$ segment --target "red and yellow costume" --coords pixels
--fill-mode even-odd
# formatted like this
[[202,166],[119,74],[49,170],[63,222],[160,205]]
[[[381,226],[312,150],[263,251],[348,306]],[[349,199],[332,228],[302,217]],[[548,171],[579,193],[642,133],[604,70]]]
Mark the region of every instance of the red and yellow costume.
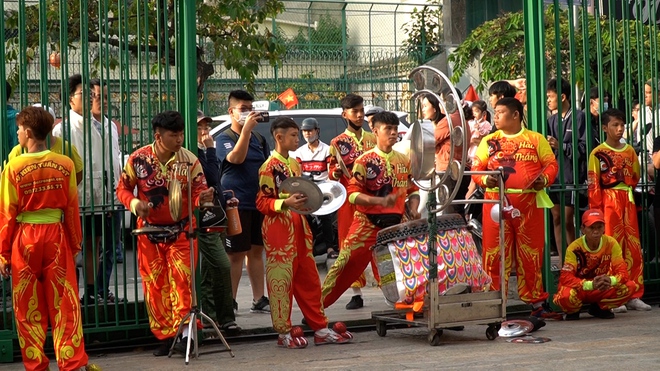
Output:
[[[346,128],[345,132],[334,138],[331,142],[330,146],[329,179],[338,181],[348,189],[349,183],[351,178],[343,174],[340,170],[337,161],[337,155],[341,156],[343,162],[348,170],[352,173],[355,160],[367,151],[373,149],[376,145],[376,138],[373,133],[362,130],[360,137]],[[344,242],[348,234],[355,212],[355,206],[347,199],[343,205],[338,209],[337,214],[338,241],[340,250],[344,248]],[[358,288],[366,286],[366,279],[364,273],[362,272],[352,286]],[[379,281],[379,277],[375,270],[375,264],[371,264],[374,270],[374,277]],[[342,173],[339,178],[334,177],[334,173]]]
[[[597,250],[593,251],[589,249],[584,236],[570,244],[567,248],[564,265],[560,274],[558,289],[553,301],[566,313],[574,313],[579,311],[583,304],[598,303],[602,309],[610,309],[618,307],[626,303],[637,289],[637,285],[628,278],[627,268],[622,256],[621,248],[614,238],[604,235]],[[593,278],[604,274],[610,276],[612,285],[610,289],[604,291],[593,289]]]
[[350,203],[355,204],[357,196],[362,193],[372,196],[383,197],[393,193],[401,195],[396,201],[395,205],[388,208],[380,206],[355,206],[356,211],[339,256],[329,271],[324,282],[322,290],[324,308],[329,307],[345,292],[364,270],[372,259],[371,247],[376,243],[377,232],[381,229],[371,222],[369,217],[386,215],[388,214],[402,216],[405,208],[406,195],[417,194],[418,189],[411,180],[410,171],[410,158],[394,150],[385,153],[376,147],[360,156],[353,165],[353,176],[347,189]]
[[[515,258],[518,283],[518,294],[525,303],[536,303],[545,301],[548,297],[548,293],[544,291],[541,272],[543,264],[545,215],[544,208],[552,207],[552,203],[544,190],[536,192],[531,186],[540,175],[545,181],[546,186],[553,183],[558,171],[558,167],[554,154],[546,139],[540,134],[523,128],[518,134],[508,135],[499,130],[483,139],[477,150],[472,167],[472,171],[496,170],[500,167],[504,167],[505,192],[511,206],[521,211],[519,217],[503,221],[504,225],[505,270],[504,274],[505,282],[508,282],[513,260]],[[487,274],[492,277],[492,290],[500,290],[501,276],[501,257],[499,235],[499,224],[490,217],[493,204],[483,204],[483,266]],[[499,188],[486,188],[485,199],[492,200],[499,199]],[[486,176],[473,175],[473,181],[485,189]]]
[[58,366],[61,370],[76,370],[87,365],[88,358],[85,352],[74,257],[80,250],[80,245],[82,241],[74,163],[68,157],[45,150],[41,152],[24,154],[9,161],[2,174],[0,185],[2,192],[0,203],[0,227],[1,258],[5,264],[11,263],[13,306],[24,365],[27,370],[44,370],[48,368],[49,361],[43,350],[49,319],[52,327],[53,340]]
[[315,331],[327,327],[328,322],[321,304],[321,284],[312,251],[312,236],[306,218],[290,210],[284,205],[284,201],[289,195],[281,194],[279,187],[285,179],[302,175],[300,165],[293,157],[285,158],[275,150],[261,167],[259,173],[259,190],[256,201],[258,210],[265,215],[262,231],[267,260],[266,265],[266,279],[270,302],[272,323],[275,330],[282,335],[290,332],[291,328],[290,315],[294,296],[309,326]]
[[[158,240],[149,235],[138,235],[137,240],[138,245],[137,254],[139,270],[142,278],[146,306],[148,311],[151,330],[160,341],[174,337],[183,318],[191,309],[191,276],[190,245],[185,233],[179,233],[172,241]],[[175,162],[183,162],[191,164],[188,174],[192,177],[192,205],[198,205],[200,192],[206,189],[206,181],[199,161],[195,155],[183,148],[173,155],[167,163],[163,164],[159,161],[152,144],[142,147],[131,154],[123,171],[117,190],[118,199],[135,213],[135,204],[141,200],[154,204],[146,220],[138,216],[137,227],[142,229],[145,225],[179,227],[185,232],[188,227],[188,217],[192,218],[195,225],[194,215],[188,215],[188,203],[187,176],[179,173],[175,176],[181,182],[182,194],[182,207],[180,220],[173,220],[169,211],[169,197],[168,186],[169,180],[175,173]],[[195,258],[197,255],[197,241],[194,240]],[[137,186],[137,199],[133,194]]]
[[605,220],[605,234],[612,237],[620,243],[624,260],[628,266],[630,280],[636,283],[638,288],[631,298],[637,299],[642,297],[644,292],[643,279],[643,260],[639,235],[637,213],[633,197],[633,190],[640,178],[640,166],[634,150],[631,145],[626,145],[621,149],[614,149],[606,143],[602,143],[593,150],[589,158],[588,169],[588,195],[590,208],[602,210]]

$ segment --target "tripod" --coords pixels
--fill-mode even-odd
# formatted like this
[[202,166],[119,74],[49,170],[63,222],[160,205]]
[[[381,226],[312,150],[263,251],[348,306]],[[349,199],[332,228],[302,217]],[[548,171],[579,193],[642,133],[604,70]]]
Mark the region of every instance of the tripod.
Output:
[[[187,339],[185,354],[185,364],[188,365],[190,358],[190,351],[191,341],[194,345],[194,357],[199,357],[198,340],[198,332],[196,327],[197,319],[203,319],[211,323],[215,332],[226,348],[222,351],[228,351],[232,358],[235,356],[229,345],[213,320],[199,309],[197,299],[195,279],[196,279],[194,260],[195,256],[194,246],[195,230],[193,223],[192,192],[192,182],[189,170],[192,164],[185,162],[178,162],[174,164],[175,174],[185,174],[187,181],[188,203],[189,220],[188,225],[188,231],[185,232],[190,246],[191,278],[191,296],[192,296],[190,312],[182,319],[174,339],[177,339],[182,333],[184,328],[187,326],[189,335]],[[176,342],[173,342],[169,352],[168,357],[172,356]]]

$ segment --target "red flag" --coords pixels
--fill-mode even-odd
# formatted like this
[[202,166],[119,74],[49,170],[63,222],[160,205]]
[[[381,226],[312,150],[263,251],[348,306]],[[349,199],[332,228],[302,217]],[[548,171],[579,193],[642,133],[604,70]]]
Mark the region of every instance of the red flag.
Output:
[[283,92],[278,96],[278,100],[280,100],[284,105],[287,109],[290,109],[299,103],[298,99],[295,93],[292,88],[289,88]]
[[466,101],[474,102],[480,99],[475,89],[472,84],[470,84],[466,92],[464,99]]

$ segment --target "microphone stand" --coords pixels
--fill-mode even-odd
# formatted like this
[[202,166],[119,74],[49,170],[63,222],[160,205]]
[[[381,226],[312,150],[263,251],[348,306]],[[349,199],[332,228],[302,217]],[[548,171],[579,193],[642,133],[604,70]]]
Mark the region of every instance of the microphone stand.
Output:
[[[188,208],[189,214],[188,231],[185,232],[190,246],[191,278],[191,308],[188,314],[182,319],[174,339],[177,339],[181,335],[185,326],[187,326],[189,335],[187,341],[185,355],[185,365],[189,365],[191,341],[194,345],[194,357],[199,358],[199,345],[198,332],[196,326],[197,320],[202,318],[211,323],[215,332],[226,348],[221,351],[228,351],[232,358],[235,356],[229,345],[213,320],[198,307],[196,289],[196,275],[194,241],[196,234],[193,222],[192,191],[192,183],[190,171],[189,171],[191,164],[184,162],[178,162],[174,164],[175,174],[181,172],[186,174],[188,198]],[[176,342],[174,341],[169,351],[168,358],[172,356]]]

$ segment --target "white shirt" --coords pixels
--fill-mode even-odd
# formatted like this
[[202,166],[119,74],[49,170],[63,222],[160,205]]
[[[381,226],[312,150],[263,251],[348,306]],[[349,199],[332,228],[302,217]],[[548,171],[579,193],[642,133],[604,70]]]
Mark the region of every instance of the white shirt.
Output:
[[[100,208],[103,203],[104,156],[103,151],[103,142],[100,134],[91,124],[86,129],[83,117],[71,109],[69,115],[70,143],[75,146],[83,161],[83,180],[78,186],[79,206],[91,208],[94,204],[95,209]],[[59,137],[63,137],[63,128],[61,122],[53,128],[52,132],[53,136]]]
[[304,176],[311,177],[313,181],[318,182],[324,181],[328,179],[328,160],[330,156],[329,146],[319,140],[317,147],[313,151],[308,144],[305,144],[295,151],[295,158],[301,165],[302,173]]

